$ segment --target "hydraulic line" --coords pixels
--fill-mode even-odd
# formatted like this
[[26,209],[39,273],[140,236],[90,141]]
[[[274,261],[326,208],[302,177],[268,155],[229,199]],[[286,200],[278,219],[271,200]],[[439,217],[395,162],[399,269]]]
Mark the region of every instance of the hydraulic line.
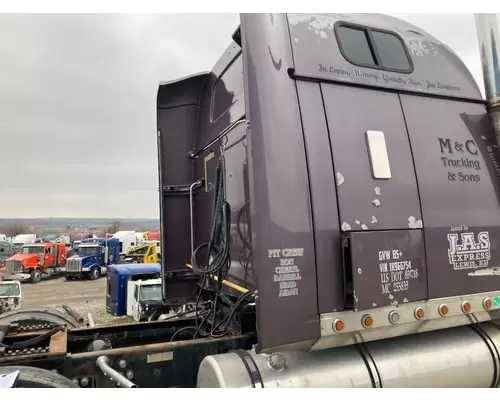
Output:
[[[242,293],[245,293],[249,291],[248,289],[229,281],[224,279],[223,281],[222,279],[222,284],[235,290]],[[213,275],[210,275],[211,278],[217,281],[218,281],[218,277]],[[192,267],[190,264],[186,264],[186,266],[192,269]]]

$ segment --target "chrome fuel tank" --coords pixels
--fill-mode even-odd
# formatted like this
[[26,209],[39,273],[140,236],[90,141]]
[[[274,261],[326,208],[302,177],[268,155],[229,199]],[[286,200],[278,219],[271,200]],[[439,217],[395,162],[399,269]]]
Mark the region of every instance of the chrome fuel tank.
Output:
[[197,387],[234,388],[364,388],[368,387],[417,388],[459,387],[470,388],[481,388],[498,387],[500,380],[500,331],[498,326],[489,322],[480,324],[412,335],[374,342],[313,352],[283,352],[267,354],[257,354],[253,351],[240,351],[206,357],[201,363],[198,374]]

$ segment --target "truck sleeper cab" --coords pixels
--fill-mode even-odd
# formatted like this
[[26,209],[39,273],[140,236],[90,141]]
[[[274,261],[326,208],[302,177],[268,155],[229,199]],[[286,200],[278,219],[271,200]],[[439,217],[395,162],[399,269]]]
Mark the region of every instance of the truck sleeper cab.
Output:
[[135,231],[119,231],[113,234],[112,238],[118,239],[120,243],[120,254],[122,258],[127,254],[128,250],[135,247],[138,243],[137,236]]

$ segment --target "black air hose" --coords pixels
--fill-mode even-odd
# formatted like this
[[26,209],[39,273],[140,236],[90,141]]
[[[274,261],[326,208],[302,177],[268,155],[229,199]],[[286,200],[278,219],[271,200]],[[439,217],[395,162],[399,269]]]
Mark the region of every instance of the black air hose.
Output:
[[[229,269],[230,257],[230,240],[231,218],[231,211],[229,203],[225,200],[225,167],[224,156],[220,157],[216,170],[212,222],[212,228],[209,242],[204,243],[198,246],[193,252],[191,259],[191,264],[195,273],[199,275],[209,275],[216,274],[223,271],[223,278]],[[207,261],[206,266],[200,267],[196,261],[198,252],[203,248],[207,248]],[[213,254],[213,259],[210,263],[210,258]]]
[[62,326],[56,326],[50,330],[36,337],[28,339],[24,341],[14,343],[10,346],[4,346],[8,348],[15,349],[21,349],[27,347],[35,347],[41,344],[45,340],[49,338],[55,334],[63,330],[65,328]]
[[[222,282],[226,277],[230,267],[231,261],[230,257],[231,223],[231,209],[229,204],[226,200],[226,190],[225,161],[223,153],[218,161],[215,173],[215,177],[212,220],[212,227],[209,241],[198,246],[193,252],[191,259],[192,268],[195,273],[203,277],[199,294],[197,300],[196,309],[198,309],[198,304],[203,290],[208,280],[212,290],[212,307],[208,314],[205,315],[200,323],[198,323],[198,313],[196,313],[196,330],[194,336],[208,336],[213,334],[213,329],[217,322],[217,311],[220,306],[219,297],[222,290]],[[199,250],[207,248],[207,257],[205,266],[199,266],[196,260]],[[209,332],[202,330],[202,327],[207,321],[211,326]],[[217,276],[216,282],[211,276]]]

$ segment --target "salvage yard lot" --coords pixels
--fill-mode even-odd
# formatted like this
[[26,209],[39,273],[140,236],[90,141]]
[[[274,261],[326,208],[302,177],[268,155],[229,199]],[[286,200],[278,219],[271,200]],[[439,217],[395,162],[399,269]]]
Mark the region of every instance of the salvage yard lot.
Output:
[[129,318],[123,317],[114,317],[106,312],[106,276],[94,281],[86,280],[79,280],[67,281],[63,278],[48,279],[35,284],[26,283],[22,284],[23,296],[22,309],[33,308],[47,307],[56,309],[60,311],[65,312],[62,306],[64,304],[74,309],[87,321],[87,315],[90,311],[96,325],[101,325],[131,322]]

